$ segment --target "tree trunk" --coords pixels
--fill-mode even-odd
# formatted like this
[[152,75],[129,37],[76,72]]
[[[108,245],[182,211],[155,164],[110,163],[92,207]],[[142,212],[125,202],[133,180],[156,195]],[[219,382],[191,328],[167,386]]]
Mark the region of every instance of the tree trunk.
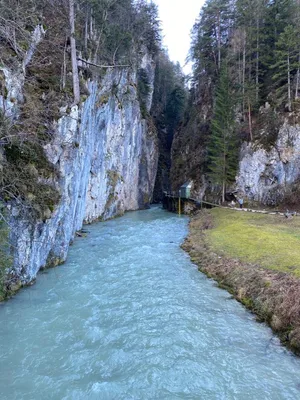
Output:
[[69,15],[70,29],[71,37],[70,35],[71,50],[72,70],[73,80],[73,84],[74,104],[78,104],[80,100],[80,93],[79,78],[78,69],[77,54],[76,50],[75,29],[74,0],[69,0]]
[[99,36],[97,40],[97,43],[96,48],[94,54],[94,58],[93,56],[94,63],[97,63],[97,57],[100,46],[101,41],[103,32],[104,30],[105,24],[108,17],[108,13],[107,10],[104,10],[103,15],[103,23],[100,31]]
[[290,113],[292,111],[291,100],[291,84],[290,67],[290,55],[288,54],[287,62],[288,64],[288,109]]
[[227,148],[226,143],[226,139],[225,132],[223,132],[223,171],[222,188],[222,205],[225,201],[225,197],[226,179],[226,150]]
[[257,20],[257,24],[256,29],[257,27],[256,38],[256,75],[255,79],[256,83],[256,103],[258,103],[259,97],[259,16],[258,14]]
[[222,204],[224,204],[225,200],[225,186],[226,188],[225,184],[225,180],[223,180],[222,185]]
[[240,86],[242,83],[242,71],[241,64],[242,66],[241,59],[240,49],[239,48],[238,58],[239,56],[238,65],[238,82]]
[[93,27],[93,11],[91,8],[90,17],[90,39],[93,39],[94,38]]
[[246,66],[246,39],[244,40],[243,53],[243,59],[242,76],[242,85],[243,103],[243,115],[245,112],[245,84]]
[[85,22],[84,39],[84,46],[85,52],[86,58],[87,56],[88,39],[88,29],[89,15],[88,6],[86,9]]
[[221,28],[220,23],[221,25],[220,18],[220,10],[218,10],[218,14],[217,19],[218,17],[217,28],[217,32],[218,50],[218,69],[220,72],[221,66]]
[[298,64],[297,75],[296,82],[295,99],[297,100],[299,98],[298,94],[299,90],[300,72],[300,52],[299,50],[298,60]]
[[67,70],[66,65],[66,60],[67,44],[67,40],[66,38],[65,43],[63,55],[62,76],[61,79],[61,89],[64,90],[66,85],[66,74]]
[[253,141],[252,127],[252,123],[251,110],[250,100],[248,98],[248,112],[249,128],[250,140]]
[[[299,99],[298,92],[299,94],[300,76],[300,49],[299,47],[298,58],[298,64],[296,81],[295,100],[297,100]],[[297,0],[296,3],[296,28],[298,33],[298,37],[299,39],[300,21],[300,0]]]

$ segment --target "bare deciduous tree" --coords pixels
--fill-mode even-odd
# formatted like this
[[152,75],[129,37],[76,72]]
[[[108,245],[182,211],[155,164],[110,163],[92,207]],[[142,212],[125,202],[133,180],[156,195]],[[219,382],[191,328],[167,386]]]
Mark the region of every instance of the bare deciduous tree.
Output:
[[80,95],[79,76],[78,71],[77,52],[76,48],[75,29],[75,19],[74,4],[74,0],[69,0],[69,14],[70,30],[71,36],[70,34],[71,52],[72,68],[73,80],[73,84],[74,104],[78,104],[80,100]]

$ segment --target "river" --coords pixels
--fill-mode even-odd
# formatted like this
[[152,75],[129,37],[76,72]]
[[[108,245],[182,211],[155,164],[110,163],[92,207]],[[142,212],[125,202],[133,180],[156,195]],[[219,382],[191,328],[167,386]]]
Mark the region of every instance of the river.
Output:
[[156,207],[149,210],[129,213],[121,218],[88,226],[88,237],[76,239],[64,265],[40,274],[35,285],[20,292],[12,299],[0,305],[0,400],[7,400],[90,400],[197,399],[252,400],[300,399],[300,360],[281,346],[268,327],[260,323],[226,292],[216,287],[215,283],[199,272],[179,246],[187,234],[188,219],[171,214]]

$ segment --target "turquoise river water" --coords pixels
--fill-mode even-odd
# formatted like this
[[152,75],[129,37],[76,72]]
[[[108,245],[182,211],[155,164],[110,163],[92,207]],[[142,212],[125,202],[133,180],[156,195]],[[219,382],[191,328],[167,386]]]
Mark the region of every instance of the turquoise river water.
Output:
[[215,283],[200,273],[179,246],[187,234],[188,220],[154,207],[150,210],[130,213],[121,218],[88,226],[88,237],[76,240],[64,265],[40,274],[35,285],[22,291],[12,299],[0,305],[0,400],[7,400],[90,400],[197,399],[252,400],[300,399],[300,360],[283,348],[265,325],[261,324],[226,292],[217,288]]

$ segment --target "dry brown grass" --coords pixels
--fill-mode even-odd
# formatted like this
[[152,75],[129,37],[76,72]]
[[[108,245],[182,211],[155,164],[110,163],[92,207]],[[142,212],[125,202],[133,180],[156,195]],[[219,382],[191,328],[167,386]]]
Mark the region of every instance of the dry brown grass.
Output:
[[192,261],[198,265],[200,270],[209,276],[218,281],[219,285],[232,293],[234,297],[255,313],[261,321],[266,321],[279,336],[283,343],[292,349],[296,354],[300,354],[300,280],[296,277],[284,272],[279,272],[267,269],[257,265],[244,263],[238,260],[217,254],[213,249],[206,234],[206,230],[213,226],[213,220],[210,212],[206,211],[199,213],[193,217],[190,223],[190,234],[183,245],[183,248],[190,254]]

